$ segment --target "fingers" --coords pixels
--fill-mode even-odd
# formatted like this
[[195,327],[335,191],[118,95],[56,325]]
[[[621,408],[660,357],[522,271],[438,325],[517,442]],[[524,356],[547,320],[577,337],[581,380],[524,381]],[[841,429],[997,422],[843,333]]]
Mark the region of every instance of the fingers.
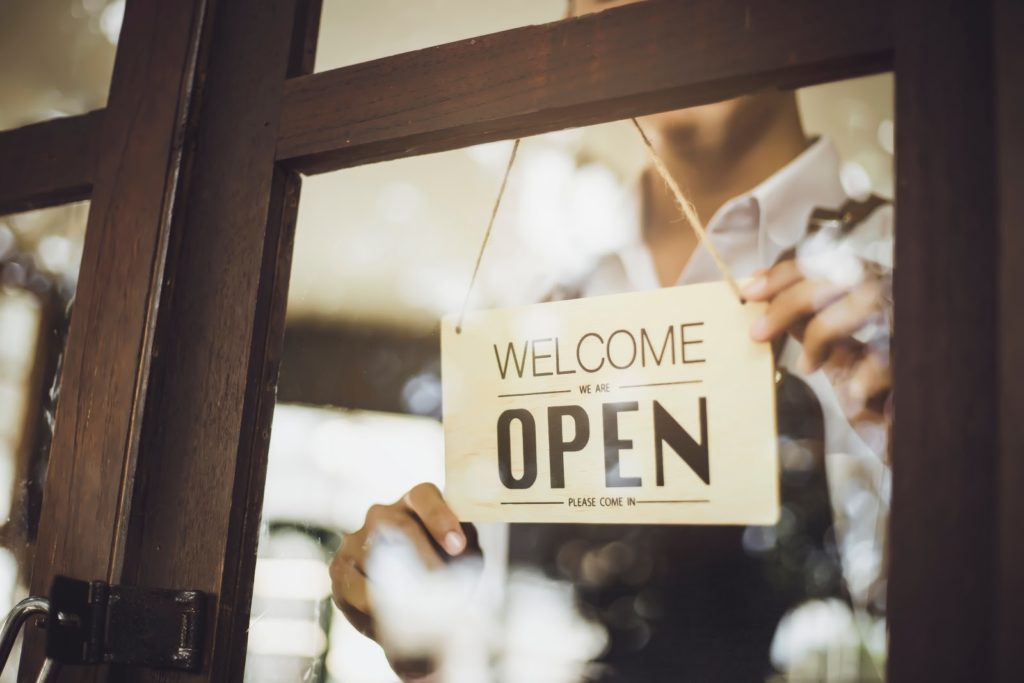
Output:
[[[380,538],[381,534],[399,533],[412,543],[424,565],[431,570],[444,564],[420,524],[403,504],[398,503],[391,505],[374,505],[369,510],[364,527],[368,539],[363,548],[368,551]],[[365,571],[365,564],[360,564],[359,567]]]
[[892,385],[891,370],[887,353],[849,338],[835,342],[822,368],[836,390],[836,396],[845,414],[860,424],[877,422],[885,418],[887,401],[891,395]]
[[743,287],[742,293],[747,300],[754,301],[766,301],[771,299],[781,291],[799,281],[803,276],[794,260],[788,259],[768,269],[763,269],[755,272],[752,280]]
[[362,560],[357,560],[357,556],[365,557],[365,535],[362,531],[346,536],[345,540],[329,566],[329,575],[331,580],[332,596],[335,603],[352,625],[360,632],[367,635],[372,632],[372,621],[365,573],[358,567]]
[[354,558],[339,551],[332,562],[329,571],[332,584],[332,595],[339,608],[343,610],[353,608],[364,614],[370,614],[370,606],[368,595],[366,577],[363,571],[358,567]]
[[792,331],[810,317],[843,295],[845,288],[829,282],[798,279],[775,295],[771,300],[764,314],[752,324],[750,332],[754,341],[768,341],[785,332]]
[[466,548],[467,540],[457,518],[445,502],[439,490],[431,483],[416,485],[403,499],[405,505],[417,516],[433,539],[452,556],[458,556]]
[[857,402],[863,407],[872,399],[887,394],[892,388],[891,368],[887,357],[881,354],[868,352],[853,372],[849,384],[849,391],[852,399]]
[[[433,569],[443,564],[438,552],[412,510],[403,501],[390,505],[374,505],[368,510],[363,527],[359,531],[347,535],[330,565],[330,574],[332,582],[332,594],[340,608],[346,609],[351,608],[369,614],[370,607],[367,595],[366,563],[371,547],[382,533],[399,533],[412,543],[418,555],[427,567]],[[440,511],[435,510],[436,505],[428,496],[416,495],[417,504],[437,520],[441,520]],[[434,492],[439,500],[440,495],[435,488]],[[447,510],[442,501],[441,505]]]
[[802,339],[803,351],[799,366],[801,371],[810,373],[822,365],[833,345],[845,339],[876,317],[880,309],[880,290],[874,282],[868,282],[860,285],[848,293],[824,306],[807,323]]
[[344,541],[332,561],[329,570],[334,601],[352,625],[361,632],[372,637],[374,626],[366,567],[368,557],[373,547],[386,542],[389,535],[399,534],[410,542],[427,568],[434,569],[443,565],[440,547],[453,556],[463,552],[467,546],[467,538],[457,519],[444,501],[440,491],[432,484],[423,484],[414,488],[400,501],[390,505],[374,505],[368,510],[363,527],[356,532],[345,536]]

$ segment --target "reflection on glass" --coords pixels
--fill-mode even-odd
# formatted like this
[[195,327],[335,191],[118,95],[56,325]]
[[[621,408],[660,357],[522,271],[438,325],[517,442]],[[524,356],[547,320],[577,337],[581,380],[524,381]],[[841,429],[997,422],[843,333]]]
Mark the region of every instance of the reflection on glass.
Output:
[[412,486],[425,480],[440,484],[443,479],[441,429],[436,420],[397,414],[333,409],[284,404],[276,407],[263,516],[264,520],[256,572],[246,680],[252,682],[308,680],[391,681],[394,677],[380,648],[361,635],[331,608],[327,563],[340,542],[340,534],[358,528],[372,503],[397,499]]
[[568,0],[521,0],[505,3],[482,3],[469,0],[452,0],[409,3],[398,0],[377,0],[371,3],[354,0],[336,0],[324,3],[321,20],[316,63],[316,71],[323,71],[455,41],[519,27],[558,20],[565,16]]
[[[0,611],[4,614],[27,593],[54,412],[59,392],[55,380],[68,322],[69,307],[75,288],[89,204],[83,203],[50,209],[0,217],[0,521]],[[9,667],[1,681],[14,680],[16,667]]]
[[58,117],[79,114],[105,106],[110,85],[115,50],[126,0],[5,0],[0,6],[0,96],[4,104],[0,108],[0,130],[7,129]]
[[[394,665],[436,669],[444,680],[578,680],[578,663],[600,642],[604,652],[583,669],[590,680],[881,680],[886,653],[884,544],[887,524],[886,407],[870,384],[858,404],[849,373],[801,370],[799,343],[779,345],[779,426],[783,514],[775,526],[735,528],[520,525],[479,528],[484,577],[462,579],[491,589],[466,609],[457,573],[443,579],[416,571],[415,552],[386,534],[369,544],[390,548],[374,566],[379,578],[370,590],[378,620],[374,637],[420,643],[403,655],[389,642]],[[328,603],[327,565],[340,543],[358,536],[369,505],[394,503],[416,482],[441,480],[440,397],[437,326],[440,315],[459,310],[510,147],[506,142],[358,168],[307,179],[301,203],[281,383],[282,401],[275,422],[250,657],[279,664],[247,668],[249,681],[285,680],[279,670],[331,681],[394,681],[381,650]],[[852,222],[832,211],[852,197],[891,193],[892,78],[876,77],[800,91],[795,101],[786,92],[690,112],[670,112],[640,119],[661,150],[676,142],[697,117],[735,127],[728,114],[787,116],[795,147],[783,161],[749,173],[745,188],[726,184],[718,196],[699,183],[728,176],[712,165],[735,160],[696,155],[702,172],[671,164],[737,276],[791,257],[804,278],[829,281],[846,291],[863,287],[885,305],[892,244],[891,208],[883,202]],[[628,121],[524,139],[469,307],[491,307],[721,278],[648,168],[644,149]],[[871,309],[871,325],[860,325],[846,350],[885,363],[889,320]],[[511,618],[517,600],[565,628],[554,634],[537,620]],[[574,598],[563,603],[558,584],[532,583],[521,567],[572,586]],[[301,614],[265,601],[277,589],[291,606],[304,599]],[[289,586],[300,574],[311,593],[300,600]],[[728,138],[710,137],[692,152],[708,152]],[[778,146],[785,131],[773,126],[765,144]],[[519,664],[544,662],[547,677]],[[416,619],[395,617],[409,608]]]

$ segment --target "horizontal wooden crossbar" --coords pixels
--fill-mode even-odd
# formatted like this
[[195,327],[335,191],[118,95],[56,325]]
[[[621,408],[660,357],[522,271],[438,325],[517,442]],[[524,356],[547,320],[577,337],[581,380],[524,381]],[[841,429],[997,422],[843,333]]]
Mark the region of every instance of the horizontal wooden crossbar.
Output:
[[276,157],[306,173],[318,173],[361,164],[596,123],[720,100],[762,88],[791,88],[891,69],[893,42],[889,0],[680,0],[672,2],[643,2],[576,19],[507,31],[288,80]]
[[0,215],[55,205],[87,198],[91,190],[103,110],[80,115],[56,119],[11,130],[0,132]]
[[[276,158],[305,173],[318,173],[357,165],[612,120],[715,101],[766,88],[793,88],[887,70],[892,66],[893,38],[888,0],[764,0],[755,4],[740,0],[681,0],[673,2],[645,2],[571,20],[503,32],[287,80]],[[103,111],[98,111],[0,132],[0,214],[50,206],[88,197]]]

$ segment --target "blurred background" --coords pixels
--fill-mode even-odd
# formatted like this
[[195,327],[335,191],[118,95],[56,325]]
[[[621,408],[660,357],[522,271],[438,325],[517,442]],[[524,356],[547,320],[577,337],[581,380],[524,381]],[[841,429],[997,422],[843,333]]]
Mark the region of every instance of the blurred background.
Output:
[[[352,629],[330,604],[326,564],[345,533],[357,529],[372,502],[391,502],[417,481],[443,482],[437,321],[461,305],[481,238],[512,143],[502,142],[325,174],[304,179],[290,289],[284,359],[274,423],[250,636],[247,681],[332,681],[338,683],[382,683],[396,680],[378,647]],[[57,364],[82,250],[89,203],[0,217],[0,520],[0,610],[23,596],[45,461],[50,414],[58,392],[49,383]],[[628,239],[628,202],[646,156],[629,124],[619,122],[525,139],[470,304],[476,307],[535,301],[557,285],[573,282]],[[92,110],[105,104],[125,0],[1,0],[0,5],[0,130]],[[469,37],[564,17],[565,0],[472,1],[325,0],[316,66],[321,71]],[[893,195],[893,82],[889,74],[807,88],[798,94],[807,131],[832,137],[843,159],[841,176],[848,193]],[[884,658],[884,623],[858,624],[858,645]],[[841,629],[854,617],[825,603],[818,616],[819,632],[793,638],[821,638],[821,629]],[[810,680],[829,680],[828,643],[809,671]]]

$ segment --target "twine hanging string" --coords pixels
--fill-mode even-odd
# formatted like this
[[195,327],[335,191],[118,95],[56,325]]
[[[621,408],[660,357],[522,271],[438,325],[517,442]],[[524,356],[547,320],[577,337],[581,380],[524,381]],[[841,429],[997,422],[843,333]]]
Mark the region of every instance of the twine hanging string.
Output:
[[[637,120],[633,117],[631,120],[645,145],[654,167],[671,192],[680,210],[700,242],[707,250],[730,287],[741,303],[745,303],[740,287],[730,269],[709,237],[693,205],[686,197]],[[462,326],[481,264],[507,185],[517,154],[521,139],[516,139],[513,145],[474,266],[455,329],[456,333],[461,334]]]
[[488,243],[499,208],[509,179],[521,140],[515,139],[497,196],[495,200],[474,267],[455,329],[457,334],[461,334],[464,319],[479,270],[484,252]]
[[707,249],[719,270],[741,303],[745,303],[740,287],[728,266],[709,237],[693,205],[682,192],[678,184],[657,152],[636,118],[630,118],[643,141],[655,168],[672,193],[678,206],[700,242]]

